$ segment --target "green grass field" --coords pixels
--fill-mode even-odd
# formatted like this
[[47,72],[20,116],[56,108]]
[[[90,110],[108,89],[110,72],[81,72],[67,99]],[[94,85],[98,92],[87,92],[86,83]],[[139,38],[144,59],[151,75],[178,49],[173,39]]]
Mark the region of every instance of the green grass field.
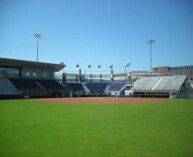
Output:
[[1,100],[0,103],[0,157],[193,157],[193,100],[169,100],[165,102],[153,104],[129,105],[67,105],[42,103],[31,100],[11,100],[7,101]]

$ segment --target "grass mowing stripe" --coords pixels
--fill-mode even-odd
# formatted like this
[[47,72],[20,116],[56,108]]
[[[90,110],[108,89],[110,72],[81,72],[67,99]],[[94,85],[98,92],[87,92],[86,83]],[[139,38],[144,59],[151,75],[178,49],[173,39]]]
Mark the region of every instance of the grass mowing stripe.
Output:
[[0,101],[0,157],[20,157],[25,156],[32,157],[49,156],[58,157],[63,156],[104,157],[108,156],[113,157],[125,157],[129,156],[136,157],[146,156],[151,157],[191,157],[193,153],[193,127],[192,123],[193,119],[193,100],[172,100],[160,103],[140,105],[61,105],[41,103],[31,100],[11,100],[9,101]]

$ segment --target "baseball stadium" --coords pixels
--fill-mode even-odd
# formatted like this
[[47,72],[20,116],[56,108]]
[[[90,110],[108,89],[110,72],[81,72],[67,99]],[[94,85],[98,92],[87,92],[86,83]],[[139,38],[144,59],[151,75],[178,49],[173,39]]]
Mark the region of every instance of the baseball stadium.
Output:
[[0,0],[0,157],[193,157],[193,0],[55,0]]
[[79,68],[78,73],[62,73],[60,78],[55,77],[55,73],[63,69],[66,65],[62,63],[58,64],[38,62],[18,60],[5,58],[0,58],[0,83],[1,87],[0,92],[0,98],[35,98],[52,97],[52,98],[75,97],[130,97],[173,98],[193,98],[193,66],[173,67],[156,67],[152,69],[152,72],[142,71],[133,71],[122,73],[118,73],[114,74],[113,70],[113,66],[110,66],[110,70],[109,74],[92,74],[86,75],[82,74],[78,64],[76,67]]
[[123,73],[114,73],[113,66],[109,66],[109,74],[92,74],[86,75],[82,74],[78,64],[75,67],[79,69],[77,73],[62,73],[59,78],[55,73],[60,71],[67,66],[63,63],[59,64],[29,61],[6,58],[0,58],[0,123],[1,127],[0,132],[0,156],[5,157],[18,157],[25,156],[34,157],[47,156],[51,157],[70,156],[87,156],[104,157],[108,156],[115,157],[140,157],[144,156],[153,157],[191,157],[193,153],[193,129],[192,124],[193,116],[193,66],[172,67],[166,66],[153,68],[151,72],[145,71],[131,71]]

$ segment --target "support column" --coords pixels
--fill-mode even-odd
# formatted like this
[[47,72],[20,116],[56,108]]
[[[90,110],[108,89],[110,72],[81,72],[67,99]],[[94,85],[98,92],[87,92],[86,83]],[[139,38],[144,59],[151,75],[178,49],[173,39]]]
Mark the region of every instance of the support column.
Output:
[[63,73],[63,79],[62,80],[64,85],[66,82],[66,73]]
[[113,69],[111,69],[110,80],[112,82],[114,82],[114,78]]
[[22,78],[22,69],[20,67],[19,72],[19,78]]
[[81,69],[79,69],[78,79],[78,83],[81,83],[82,79]]

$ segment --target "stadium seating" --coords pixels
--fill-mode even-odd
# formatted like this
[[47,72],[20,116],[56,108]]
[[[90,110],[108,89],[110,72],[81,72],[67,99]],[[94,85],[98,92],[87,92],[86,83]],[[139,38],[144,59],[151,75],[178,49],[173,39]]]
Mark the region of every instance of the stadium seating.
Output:
[[18,90],[32,90],[30,91],[37,90],[42,90],[40,86],[37,84],[36,80],[28,79],[18,79],[13,78],[9,79]]
[[58,97],[69,96],[69,90],[68,90],[58,83],[57,81],[53,80],[49,80],[43,79],[45,80],[39,79],[27,79],[21,78],[23,79],[15,78],[10,78],[8,81],[15,87],[22,97],[28,96],[29,97]]
[[62,90],[63,88],[59,83],[54,80],[38,80],[36,81],[39,86],[44,88],[46,90]]
[[73,91],[81,91],[85,89],[83,87],[82,84],[76,83],[67,83],[69,84],[65,84]]
[[113,83],[109,85],[108,91],[120,91],[125,85],[125,83]]
[[167,92],[174,91],[178,91],[186,79],[186,76],[157,76],[155,77],[143,77],[137,80],[134,84],[134,86],[132,90],[137,91],[169,91]]
[[8,79],[0,79],[0,95],[18,95],[18,91],[17,90],[13,85]]
[[90,94],[93,95],[104,95],[104,92],[108,85],[108,83],[88,83],[84,85],[90,90]]
[[39,91],[44,90],[62,90],[63,88],[59,83],[54,80],[45,80],[29,79],[17,79],[14,78],[10,79],[10,80],[18,90],[41,90]]
[[72,92],[73,96],[84,96],[85,94],[85,90],[82,85],[83,84],[77,83],[67,83],[63,85],[63,86]]

